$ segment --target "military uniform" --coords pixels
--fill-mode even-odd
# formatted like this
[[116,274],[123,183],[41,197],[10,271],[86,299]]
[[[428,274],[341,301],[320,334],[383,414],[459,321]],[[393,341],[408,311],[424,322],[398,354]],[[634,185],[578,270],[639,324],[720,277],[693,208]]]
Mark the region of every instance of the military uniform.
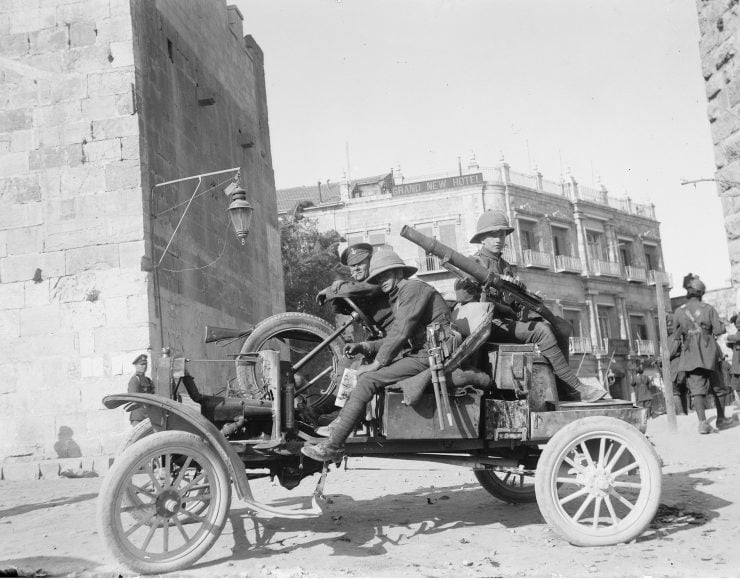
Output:
[[[154,387],[151,379],[142,372],[136,372],[128,382],[128,393],[139,393],[154,394]],[[149,417],[144,407],[138,406],[130,412],[130,421],[132,425],[136,425],[141,421]],[[141,355],[133,361],[132,365],[147,364],[147,355]]]
[[306,455],[318,461],[336,460],[340,454],[345,441],[365,412],[366,407],[376,393],[386,386],[416,375],[429,368],[429,363],[426,340],[426,327],[434,322],[450,328],[451,312],[444,298],[431,286],[421,281],[405,279],[416,271],[415,267],[407,266],[393,251],[374,255],[371,264],[369,282],[381,273],[391,270],[403,269],[404,279],[398,280],[388,295],[394,319],[384,339],[362,343],[366,355],[374,355],[374,370],[369,370],[358,377],[356,384],[335,422],[329,439],[316,445],[307,444],[301,451]]
[[687,386],[691,395],[708,395],[710,388],[710,379],[717,366],[719,348],[714,337],[725,332],[724,326],[721,321],[717,312],[712,306],[703,302],[696,297],[692,297],[674,312],[674,322],[675,334],[682,343],[678,369],[686,374]]
[[653,395],[651,382],[649,378],[645,376],[643,372],[638,372],[631,382],[632,389],[634,390],[637,404],[642,407],[648,409],[648,417],[652,417],[653,415],[652,409]]
[[732,357],[730,365],[730,386],[736,393],[740,392],[740,335],[735,334],[727,337],[727,345],[732,348]]

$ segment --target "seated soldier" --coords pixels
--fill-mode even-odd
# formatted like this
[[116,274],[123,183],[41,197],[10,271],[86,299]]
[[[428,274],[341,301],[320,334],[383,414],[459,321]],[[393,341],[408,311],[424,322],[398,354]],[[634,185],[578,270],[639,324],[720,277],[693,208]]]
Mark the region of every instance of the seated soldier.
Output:
[[450,310],[443,298],[433,287],[419,280],[408,280],[409,276],[416,272],[417,268],[406,265],[394,251],[375,253],[371,259],[368,283],[377,283],[387,296],[396,316],[386,337],[380,340],[345,345],[347,355],[360,354],[375,356],[373,363],[361,365],[357,371],[357,382],[334,424],[329,438],[314,445],[307,443],[302,449],[303,454],[317,461],[336,461],[341,457],[345,441],[358,422],[365,414],[367,403],[384,387],[416,375],[429,367],[426,327],[436,321],[448,329],[450,324]]
[[[606,390],[585,385],[578,378],[568,364],[563,348],[567,349],[566,341],[558,339],[551,326],[543,320],[530,319],[521,321],[516,318],[526,316],[525,311],[516,311],[506,303],[503,293],[495,289],[484,292],[477,282],[466,279],[456,281],[455,288],[458,301],[464,303],[476,300],[493,302],[495,306],[493,325],[490,340],[500,342],[535,343],[544,357],[549,361],[558,379],[559,395],[562,399],[589,402],[597,402],[608,394]],[[516,278],[512,267],[502,256],[507,236],[515,230],[509,224],[507,216],[503,212],[495,210],[486,212],[479,218],[475,235],[471,238],[470,243],[481,243],[481,248],[472,258],[488,269],[489,273],[508,279],[524,289],[524,284]]]

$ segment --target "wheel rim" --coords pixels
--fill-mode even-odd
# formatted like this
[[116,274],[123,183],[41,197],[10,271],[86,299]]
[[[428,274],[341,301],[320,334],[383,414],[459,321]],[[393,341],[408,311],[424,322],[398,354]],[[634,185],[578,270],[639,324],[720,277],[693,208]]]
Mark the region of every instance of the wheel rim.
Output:
[[595,536],[610,535],[632,524],[644,511],[650,496],[649,468],[644,457],[633,449],[626,439],[614,433],[593,433],[577,438],[560,453],[556,461],[548,490],[552,497],[554,506],[566,524]]
[[[281,351],[288,348],[291,365],[295,364],[316,347],[325,338],[315,333],[297,327],[282,330],[258,345],[257,350],[272,350]],[[307,382],[322,375],[311,387],[312,392],[320,395],[319,400],[313,404],[320,405],[327,401],[333,394],[336,376],[337,362],[331,349],[327,346],[301,368],[298,374],[305,378]],[[287,336],[296,331],[300,331],[309,334],[315,334],[317,341],[306,341],[293,338],[287,340],[282,337]],[[261,370],[257,364],[253,370],[258,384],[262,384]],[[257,394],[257,398],[269,398],[269,393],[265,392]]]
[[532,474],[521,470],[493,470],[490,472],[493,477],[497,478],[500,484],[516,493],[523,493],[527,494],[534,493],[534,479]]
[[207,540],[216,526],[217,507],[222,499],[212,462],[200,452],[184,448],[170,449],[164,455],[161,450],[152,452],[130,466],[120,481],[114,497],[114,523],[119,545],[137,559],[151,563],[175,560],[186,556]]

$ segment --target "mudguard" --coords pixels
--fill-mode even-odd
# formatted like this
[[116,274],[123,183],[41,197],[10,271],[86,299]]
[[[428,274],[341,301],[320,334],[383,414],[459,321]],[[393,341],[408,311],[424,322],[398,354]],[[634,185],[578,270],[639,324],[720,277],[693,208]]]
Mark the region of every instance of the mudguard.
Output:
[[311,510],[296,511],[282,510],[257,502],[253,497],[243,462],[226,438],[211,422],[194,409],[176,401],[157,395],[138,393],[121,393],[104,397],[102,402],[110,410],[129,403],[137,403],[145,406],[154,430],[177,430],[189,432],[202,437],[218,454],[228,469],[236,488],[238,497],[256,512],[288,518],[304,518],[321,514],[321,508],[315,504]]

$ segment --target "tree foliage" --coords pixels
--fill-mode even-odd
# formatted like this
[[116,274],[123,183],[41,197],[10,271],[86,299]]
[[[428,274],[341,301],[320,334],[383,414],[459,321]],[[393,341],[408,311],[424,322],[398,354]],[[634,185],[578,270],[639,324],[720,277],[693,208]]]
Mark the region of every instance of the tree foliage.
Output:
[[283,218],[280,225],[280,235],[285,291],[286,311],[296,311],[310,313],[328,319],[332,318],[328,308],[319,306],[315,300],[317,292],[328,286],[339,277],[340,262],[337,251],[337,247],[342,238],[336,231],[319,232],[315,222],[302,216],[299,210]]

